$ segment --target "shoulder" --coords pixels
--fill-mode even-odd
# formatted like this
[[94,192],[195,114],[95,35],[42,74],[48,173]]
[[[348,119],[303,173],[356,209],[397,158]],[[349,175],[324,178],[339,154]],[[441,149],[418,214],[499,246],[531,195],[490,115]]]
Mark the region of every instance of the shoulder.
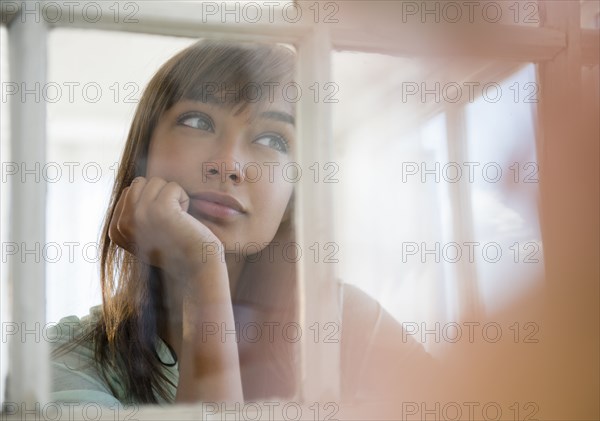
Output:
[[342,363],[342,392],[345,396],[364,398],[368,395],[379,397],[384,396],[413,395],[415,391],[426,390],[432,381],[432,377],[436,370],[436,362],[425,350],[423,346],[404,331],[402,324],[389,314],[377,301],[353,285],[343,285],[343,304],[341,353]]
[[357,340],[357,335],[364,344],[365,339],[369,339],[373,345],[390,346],[399,351],[398,345],[401,345],[403,353],[418,352],[424,352],[423,346],[413,339],[412,335],[407,335],[403,328],[402,324],[383,308],[379,302],[356,286],[345,284],[343,288],[343,304],[342,331],[344,335],[342,340]]
[[92,340],[91,333],[101,317],[101,306],[91,307],[89,314],[81,318],[74,316],[64,317],[57,323],[48,327],[45,334],[50,343],[51,353],[51,388],[50,400],[54,402],[76,402],[97,403],[102,405],[111,406],[120,403],[107,385],[98,369],[95,358],[95,348]]
[[[60,402],[96,403],[105,406],[126,405],[134,403],[127,391],[121,367],[114,363],[105,363],[101,365],[96,358],[95,330],[102,318],[102,306],[91,307],[89,314],[81,318],[74,316],[70,316],[63,318],[56,324],[47,329],[47,336],[51,344],[51,402]],[[178,380],[178,366],[176,362],[172,363],[173,356],[165,342],[158,335],[155,341],[156,353],[160,361],[164,362],[163,373],[169,380],[166,384],[174,397],[176,391],[174,386]],[[161,396],[155,395],[159,404],[168,403]],[[119,364],[128,363],[120,360]]]
[[73,315],[61,318],[59,322],[54,324],[49,324],[46,330],[46,336],[51,345],[52,348],[56,348],[61,345],[69,343],[78,338],[89,333],[95,326],[101,315],[101,306],[97,306],[90,308],[89,314],[81,318],[77,316]]
[[343,320],[345,321],[358,322],[366,316],[370,319],[376,318],[381,308],[380,304],[374,299],[356,286],[349,284],[342,284],[343,298]]

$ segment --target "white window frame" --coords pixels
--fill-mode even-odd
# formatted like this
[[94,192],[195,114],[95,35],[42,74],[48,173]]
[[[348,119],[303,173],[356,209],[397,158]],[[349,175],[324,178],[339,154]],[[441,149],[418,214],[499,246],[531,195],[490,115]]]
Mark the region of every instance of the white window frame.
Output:
[[[223,24],[216,20],[201,22],[199,17],[184,12],[186,4],[148,4],[144,4],[140,25],[128,25],[107,18],[91,25],[77,17],[72,24],[64,20],[50,25],[42,20],[40,24],[22,23],[19,17],[21,10],[12,16],[2,16],[8,26],[11,79],[15,82],[42,83],[46,80],[47,33],[52,27],[87,28],[192,37],[217,36],[224,38],[291,43],[299,47],[297,78],[301,86],[327,82],[331,75],[331,51],[346,50],[411,56],[422,54],[424,46],[412,43],[420,29],[401,25],[374,30],[359,20],[348,19],[338,25],[316,24],[304,21],[292,25],[279,22],[272,24]],[[514,61],[539,63],[539,78],[541,97],[540,111],[545,117],[537,140],[542,202],[552,203],[549,184],[544,183],[550,172],[544,172],[549,163],[561,159],[561,149],[554,147],[563,141],[564,126],[558,124],[566,111],[551,100],[556,95],[567,95],[579,104],[579,91],[555,92],[561,84],[555,82],[568,78],[576,88],[581,85],[581,65],[598,64],[599,31],[579,28],[579,2],[540,2],[546,17],[540,27],[497,25],[476,35],[484,40],[485,49],[474,48],[469,54],[488,56]],[[48,401],[49,382],[48,349],[43,342],[15,341],[10,342],[10,381],[7,400],[25,403],[28,407]],[[302,300],[301,321],[304,333],[315,321],[338,320],[341,300],[333,266],[312,264],[306,259],[301,259],[299,268],[302,296],[312,298]],[[299,397],[306,402],[334,400],[339,397],[339,347],[323,347],[305,339],[302,343],[302,371]],[[326,183],[302,183],[297,192],[297,223],[300,247],[307,250],[316,240],[322,243],[333,240],[332,221],[334,200]],[[11,161],[27,163],[46,162],[46,142],[45,103],[11,102]],[[300,165],[316,162],[324,163],[333,160],[331,112],[327,104],[314,103],[307,94],[298,102],[298,133],[301,139],[298,158]],[[45,322],[45,272],[42,264],[12,265],[9,270],[9,286],[12,293],[12,321],[29,326]],[[44,238],[46,190],[44,184],[29,183],[11,189],[9,211],[10,241],[32,243]],[[193,408],[176,406],[168,409],[148,408],[137,414],[142,417],[160,415],[173,419],[183,419],[197,414]],[[461,137],[462,116],[450,110],[449,143]],[[474,285],[468,285],[462,293],[467,298],[460,308],[466,313],[477,312]],[[554,216],[550,213],[542,216],[543,233],[551,235]],[[460,205],[467,203],[463,193],[456,192],[453,200]],[[561,248],[549,251],[557,256]]]

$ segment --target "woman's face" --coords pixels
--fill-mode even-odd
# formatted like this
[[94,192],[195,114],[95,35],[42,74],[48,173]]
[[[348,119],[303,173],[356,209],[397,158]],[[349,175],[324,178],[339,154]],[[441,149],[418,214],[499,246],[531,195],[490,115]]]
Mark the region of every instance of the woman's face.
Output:
[[273,238],[283,219],[288,217],[288,206],[293,189],[294,170],[285,166],[293,160],[295,144],[293,105],[282,100],[269,102],[266,109],[257,110],[255,105],[250,104],[243,110],[223,103],[182,100],[169,109],[160,117],[150,142],[146,178],[157,177],[178,183],[190,197],[189,213],[209,228],[224,244],[226,253],[252,254],[265,247]]

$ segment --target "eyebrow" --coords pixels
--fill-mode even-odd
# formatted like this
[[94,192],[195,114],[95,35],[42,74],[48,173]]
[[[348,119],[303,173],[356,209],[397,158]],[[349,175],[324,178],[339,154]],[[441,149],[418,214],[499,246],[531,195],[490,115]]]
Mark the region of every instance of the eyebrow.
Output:
[[[259,117],[273,120],[285,123],[290,124],[295,127],[295,120],[294,116],[288,113],[281,111],[266,111],[261,113],[260,113]],[[225,104],[213,95],[208,95],[202,99],[190,99],[193,101],[200,103],[215,105],[221,107],[225,107]]]
[[278,111],[265,111],[267,112],[262,112],[260,115],[261,118],[265,118],[274,120],[290,124],[295,127],[295,120],[293,116],[287,113]]

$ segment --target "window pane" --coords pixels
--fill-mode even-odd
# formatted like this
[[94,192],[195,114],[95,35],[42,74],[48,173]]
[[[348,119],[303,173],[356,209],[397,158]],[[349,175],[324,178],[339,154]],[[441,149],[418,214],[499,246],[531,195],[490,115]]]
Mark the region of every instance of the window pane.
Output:
[[[466,107],[467,139],[468,160],[477,163],[471,189],[471,204],[473,215],[473,241],[481,243],[482,255],[477,266],[477,279],[483,306],[489,313],[499,311],[521,295],[536,287],[543,278],[543,253],[539,221],[539,178],[536,151],[534,118],[539,95],[534,65],[530,64],[500,83],[496,91],[503,94],[498,98],[491,92]],[[496,257],[496,251],[503,255]]]
[[334,133],[339,167],[338,202],[336,219],[340,248],[339,274],[343,281],[357,286],[375,298],[399,322],[419,323],[446,320],[456,311],[451,290],[447,292],[445,284],[456,277],[455,265],[436,263],[434,258],[423,264],[419,251],[422,243],[444,244],[452,240],[452,217],[449,185],[445,183],[421,183],[421,170],[434,169],[437,163],[448,160],[445,112],[434,103],[416,107],[414,98],[419,88],[420,75],[427,71],[427,65],[422,60],[389,57],[375,54],[335,53],[334,58],[334,79],[339,86],[339,100],[334,109]]
[[[377,297],[391,314],[400,320],[459,317],[452,286],[465,274],[454,261],[457,253],[468,252],[463,246],[459,251],[452,243],[458,241],[489,241],[503,239],[504,263],[514,269],[509,253],[514,253],[519,262],[518,273],[533,282],[542,266],[537,203],[537,165],[535,147],[534,121],[538,90],[532,64],[494,81],[480,72],[498,75],[506,73],[505,65],[473,62],[441,69],[433,62],[366,54],[335,53],[334,78],[339,83],[340,101],[335,106],[334,128],[340,169],[338,191],[342,204],[337,219],[344,258],[340,263],[340,273],[346,282],[357,284]],[[492,287],[503,275],[497,265],[487,266],[485,260],[476,262],[469,258],[469,267],[477,267],[482,310],[494,310],[507,303],[493,296],[499,292]],[[519,277],[514,283],[503,282],[504,293],[518,295],[528,284]],[[536,261],[537,265],[522,265],[523,253]],[[512,252],[509,248],[516,242],[528,249]],[[453,137],[449,138],[447,129],[464,129]],[[414,300],[415,295],[423,294],[421,303]],[[493,169],[502,172],[498,181]],[[464,79],[479,72],[479,78]],[[428,288],[428,279],[437,286]],[[464,205],[473,208],[465,213]]]
[[422,118],[423,109],[415,109],[409,100],[413,95],[407,94],[414,86],[414,80],[424,69],[424,64],[418,60],[371,54],[335,53],[333,57],[334,79],[339,87],[339,101],[334,108],[334,133],[339,171],[337,189],[341,205],[337,207],[336,226],[340,242],[340,255],[339,274],[344,282],[355,284],[376,298],[396,319],[406,321],[444,319],[450,309],[445,303],[443,291],[438,286],[445,270],[453,270],[436,264],[422,265],[420,259],[409,254],[425,239],[434,242],[449,241],[451,222],[447,185],[431,183],[423,186],[420,176],[410,176],[411,172],[420,170],[421,166],[435,168],[435,162],[447,161],[446,118],[442,110],[429,117]]
[[[194,257],[185,254],[178,262],[178,268],[194,258],[220,257],[213,241],[199,252],[198,231],[207,236],[215,236],[223,242],[227,275],[238,277],[231,293],[226,322],[203,307],[220,309],[220,282],[194,283],[196,273],[178,276],[166,273],[160,261],[144,266],[127,260],[133,253],[126,253],[123,262],[115,258],[115,291],[109,291],[110,303],[118,303],[120,321],[143,315],[132,334],[127,323],[122,323],[120,352],[128,352],[132,336],[158,332],[166,344],[164,332],[183,328],[182,316],[206,315],[206,323],[198,324],[197,351],[211,342],[234,344],[246,401],[297,396],[300,333],[298,329],[299,296],[296,279],[293,193],[296,185],[283,168],[295,158],[295,104],[282,89],[295,76],[295,57],[286,44],[267,49],[264,45],[224,43],[190,51],[148,88],[157,96],[139,106],[147,113],[134,115],[143,91],[160,66],[181,50],[199,40],[95,31],[53,30],[49,42],[49,82],[42,94],[48,103],[48,164],[42,173],[48,183],[47,242],[42,251],[47,265],[48,320],[53,323],[68,315],[87,316],[91,307],[100,305],[99,246],[101,227],[130,125],[139,133],[153,126],[152,135],[136,135],[134,152],[127,159],[148,178],[157,177],[178,183],[190,197],[184,221],[193,240]],[[200,358],[187,360],[194,370],[170,368],[171,383],[158,401],[174,402],[176,393],[196,393],[189,383],[177,390],[177,381],[193,372],[194,382],[211,381],[213,366],[195,367]],[[184,300],[203,298],[192,294],[195,287],[213,286],[204,296],[215,299],[204,304],[190,303],[186,314],[182,309]],[[158,249],[174,230],[171,220],[156,222]],[[145,402],[136,396],[132,399],[122,380],[113,394],[121,401]],[[151,117],[153,106],[173,94],[160,117]],[[162,349],[170,360],[190,354],[170,351],[167,344]],[[127,354],[132,360],[147,361],[139,349]],[[182,340],[177,331],[169,340],[175,350]],[[136,383],[139,373],[128,372],[126,379]],[[235,365],[224,364],[224,371],[235,369]],[[210,271],[211,281],[222,272]],[[149,230],[143,230],[145,241],[150,237]],[[205,369],[202,379],[195,372]],[[70,58],[77,53],[76,66]],[[147,140],[149,153],[144,153]]]
[[99,275],[98,248],[99,235],[120,158],[135,108],[148,81],[161,64],[176,52],[195,41],[191,39],[88,30],[55,29],[49,35],[49,64],[47,89],[41,93],[46,94],[48,105],[48,167],[44,174],[48,180],[47,235],[47,319],[52,323],[67,315],[85,316],[91,307],[101,303]]
[[[496,390],[508,399],[522,399],[519,391],[495,385],[476,390],[467,385],[454,385],[455,376],[477,378],[479,368],[502,354],[505,344],[499,344],[489,351],[481,351],[473,342],[485,343],[481,330],[470,333],[469,328],[494,323],[510,333],[510,320],[521,320],[510,308],[543,285],[543,256],[539,224],[535,120],[538,89],[533,65],[466,59],[413,59],[361,53],[340,52],[333,55],[333,78],[337,85],[339,102],[333,103],[336,162],[339,166],[336,188],[336,229],[339,241],[339,274],[343,282],[359,287],[379,302],[403,329],[403,342],[396,347],[398,356],[409,339],[415,340],[440,362],[439,382],[447,372],[451,383],[436,395],[437,381],[430,381],[428,390],[419,396],[431,405],[435,396],[444,400],[466,391],[475,394]],[[413,384],[427,377],[419,374],[410,375],[387,363],[399,383]],[[408,357],[398,357],[408,364],[419,365]],[[516,353],[524,359],[532,355]],[[503,254],[497,261],[496,250]]]

